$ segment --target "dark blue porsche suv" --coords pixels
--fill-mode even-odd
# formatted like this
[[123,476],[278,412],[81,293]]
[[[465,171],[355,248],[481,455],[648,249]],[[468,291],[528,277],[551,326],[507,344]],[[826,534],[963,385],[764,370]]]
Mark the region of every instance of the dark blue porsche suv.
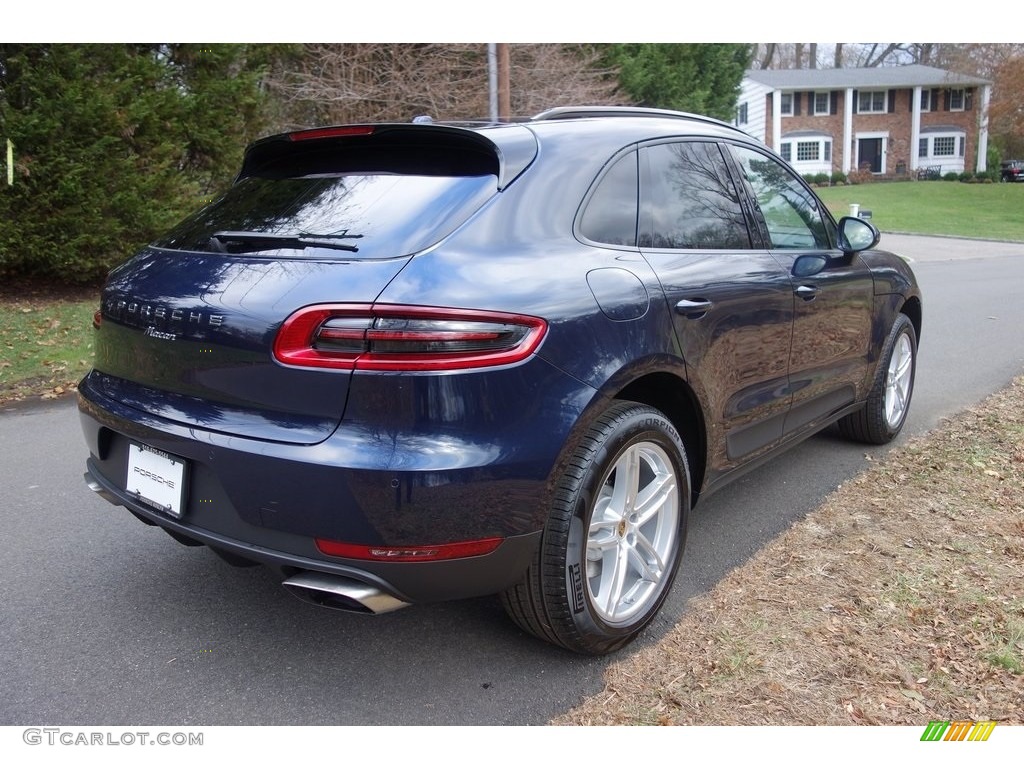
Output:
[[884,444],[901,431],[910,403],[922,314],[919,288],[904,260],[876,249],[880,234],[870,223],[850,217],[836,222],[801,179],[776,155],[734,128],[709,118],[654,109],[556,108],[519,124],[359,124],[294,132],[255,142],[231,190],[110,274],[96,316],[96,359],[78,392],[90,488],[186,545],[205,545],[232,563],[269,565],[298,597],[329,607],[379,614],[412,603],[497,594],[515,623],[543,639],[581,653],[607,653],[630,641],[657,613],[679,569],[690,511],[695,502],[769,457],[834,423],[852,439]]

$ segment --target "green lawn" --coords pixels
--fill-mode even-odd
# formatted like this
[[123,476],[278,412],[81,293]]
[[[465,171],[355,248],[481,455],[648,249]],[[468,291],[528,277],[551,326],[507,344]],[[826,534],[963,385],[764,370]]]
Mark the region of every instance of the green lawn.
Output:
[[944,181],[876,182],[817,189],[818,194],[836,217],[848,214],[850,203],[858,203],[861,207],[872,211],[872,222],[882,231],[1024,241],[1024,184],[974,184]]
[[46,398],[58,396],[71,389],[90,366],[93,353],[92,315],[98,307],[98,291],[91,293],[82,289],[32,291],[27,289],[21,295],[13,291],[0,291],[0,402],[38,394]]

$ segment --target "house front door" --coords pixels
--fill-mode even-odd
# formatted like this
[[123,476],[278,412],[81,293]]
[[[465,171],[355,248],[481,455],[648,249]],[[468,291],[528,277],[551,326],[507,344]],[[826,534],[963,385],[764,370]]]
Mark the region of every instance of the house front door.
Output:
[[863,168],[868,167],[871,173],[882,173],[882,138],[858,139],[858,167]]

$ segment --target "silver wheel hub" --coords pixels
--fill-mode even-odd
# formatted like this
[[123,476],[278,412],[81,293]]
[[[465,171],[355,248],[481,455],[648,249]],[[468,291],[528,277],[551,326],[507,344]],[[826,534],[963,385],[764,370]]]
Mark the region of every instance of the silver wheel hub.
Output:
[[648,610],[661,593],[675,556],[680,519],[680,493],[674,466],[666,451],[653,442],[641,442],[629,446],[618,458],[604,479],[594,506],[587,538],[586,563],[586,582],[591,602],[597,614],[608,624],[625,623]]
[[898,427],[905,415],[909,402],[913,368],[913,353],[910,339],[907,334],[903,332],[897,339],[887,370],[884,406],[884,411],[887,424],[892,430]]

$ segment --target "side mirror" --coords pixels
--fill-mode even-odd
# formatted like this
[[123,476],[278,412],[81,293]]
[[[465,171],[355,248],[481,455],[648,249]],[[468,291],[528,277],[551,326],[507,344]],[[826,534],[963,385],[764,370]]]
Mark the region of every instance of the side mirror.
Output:
[[845,253],[850,254],[874,248],[880,240],[881,235],[877,228],[869,222],[862,219],[847,216],[840,219],[838,226],[839,247]]
[[820,254],[803,254],[796,259],[793,266],[792,271],[793,276],[803,278],[811,277],[821,272],[828,265],[828,258]]

